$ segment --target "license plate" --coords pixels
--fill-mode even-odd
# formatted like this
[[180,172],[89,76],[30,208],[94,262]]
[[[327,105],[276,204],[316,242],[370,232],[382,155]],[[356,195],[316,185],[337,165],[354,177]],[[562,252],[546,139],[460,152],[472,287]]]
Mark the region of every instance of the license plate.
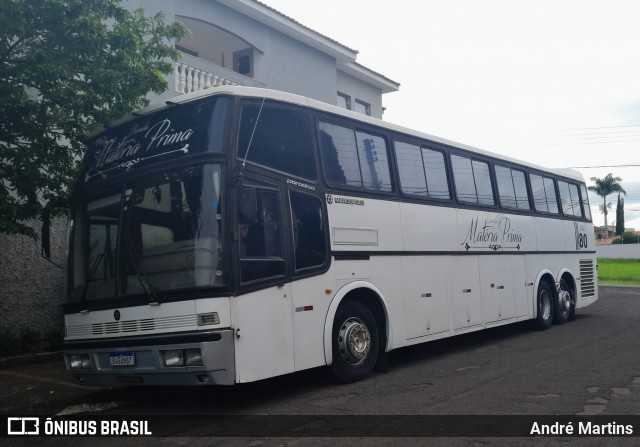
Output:
[[110,366],[135,366],[135,356],[134,352],[117,352],[115,353],[110,353]]

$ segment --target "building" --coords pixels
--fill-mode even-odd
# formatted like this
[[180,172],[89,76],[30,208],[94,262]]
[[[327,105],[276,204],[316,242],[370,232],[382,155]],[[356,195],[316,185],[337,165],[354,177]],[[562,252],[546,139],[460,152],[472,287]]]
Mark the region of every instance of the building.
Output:
[[[179,20],[192,31],[192,35],[175,43],[183,58],[174,65],[174,72],[168,77],[169,89],[162,94],[148,96],[152,102],[159,102],[178,95],[214,86],[230,84],[263,87],[295,93],[380,118],[383,112],[382,95],[399,90],[399,84],[355,62],[358,52],[301,24],[261,2],[253,0],[123,0],[123,4],[131,9],[142,7],[148,16],[163,11],[167,23]],[[14,331],[27,330],[26,335],[33,329],[43,332],[55,331],[62,326],[62,304],[64,287],[64,270],[42,259],[38,244],[24,236],[0,234],[0,285],[0,313],[6,317],[0,321],[0,339],[4,341]],[[67,225],[65,219],[57,219],[52,230],[52,251],[54,263],[65,266],[65,237]],[[35,220],[29,223],[38,233],[40,224]]]
[[122,3],[132,8],[142,7],[149,15],[162,10],[167,22],[180,21],[193,33],[175,44],[182,57],[175,65],[174,73],[168,77],[169,89],[164,94],[150,98],[154,102],[209,87],[228,84],[270,88],[298,94],[380,118],[383,113],[382,95],[399,90],[399,83],[371,70],[356,62],[357,51],[315,31],[261,2],[254,0],[126,0]]

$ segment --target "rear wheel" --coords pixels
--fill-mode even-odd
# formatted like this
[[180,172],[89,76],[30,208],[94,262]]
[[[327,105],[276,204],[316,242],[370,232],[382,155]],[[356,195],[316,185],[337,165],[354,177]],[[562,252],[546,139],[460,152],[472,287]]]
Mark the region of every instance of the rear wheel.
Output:
[[553,304],[554,302],[552,290],[546,281],[543,281],[539,284],[537,296],[537,310],[536,325],[541,330],[545,330],[549,328],[553,320]]
[[333,358],[331,366],[333,374],[342,382],[353,382],[364,379],[372,372],[378,357],[380,343],[377,325],[374,317],[369,308],[357,301],[347,301],[338,308],[334,321],[332,333],[332,342]]
[[575,319],[575,294],[574,292],[565,279],[561,279],[557,297],[555,301],[554,316],[554,322],[557,324],[563,324],[570,320]]

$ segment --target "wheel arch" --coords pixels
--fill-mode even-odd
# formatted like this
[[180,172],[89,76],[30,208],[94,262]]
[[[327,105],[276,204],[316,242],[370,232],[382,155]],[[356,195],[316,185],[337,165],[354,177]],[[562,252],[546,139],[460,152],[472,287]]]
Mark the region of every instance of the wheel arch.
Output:
[[572,271],[564,267],[560,272],[557,277],[558,285],[563,278],[573,290],[574,296],[577,301],[578,290],[577,283],[574,275]]
[[332,339],[333,323],[338,307],[344,302],[348,300],[353,300],[358,301],[367,306],[372,312],[379,326],[379,333],[383,334],[385,343],[384,348],[386,352],[392,344],[391,337],[390,323],[387,303],[379,289],[373,285],[365,281],[355,281],[344,286],[336,292],[327,311],[324,328],[324,345],[325,361],[326,365],[331,365],[333,360],[332,345]]

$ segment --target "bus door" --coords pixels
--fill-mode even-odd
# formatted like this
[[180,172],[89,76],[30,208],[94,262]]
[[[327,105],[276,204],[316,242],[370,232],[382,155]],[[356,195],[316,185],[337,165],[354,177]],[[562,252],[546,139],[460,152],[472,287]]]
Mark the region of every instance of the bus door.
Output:
[[329,260],[327,222],[324,199],[312,192],[293,187],[288,190],[288,194],[291,224],[290,240],[292,241],[293,257],[293,280],[291,284],[294,343],[294,359],[296,371],[325,364],[324,343],[324,331],[325,319],[331,300],[333,283],[328,280],[328,276],[323,274],[327,268]]
[[237,382],[246,382],[293,372],[293,348],[291,286],[287,273],[285,238],[286,228],[283,217],[284,212],[281,188],[273,184],[245,179],[239,190],[234,240],[236,245],[237,281],[240,292],[232,301],[234,324],[236,332],[235,346],[236,378]]

